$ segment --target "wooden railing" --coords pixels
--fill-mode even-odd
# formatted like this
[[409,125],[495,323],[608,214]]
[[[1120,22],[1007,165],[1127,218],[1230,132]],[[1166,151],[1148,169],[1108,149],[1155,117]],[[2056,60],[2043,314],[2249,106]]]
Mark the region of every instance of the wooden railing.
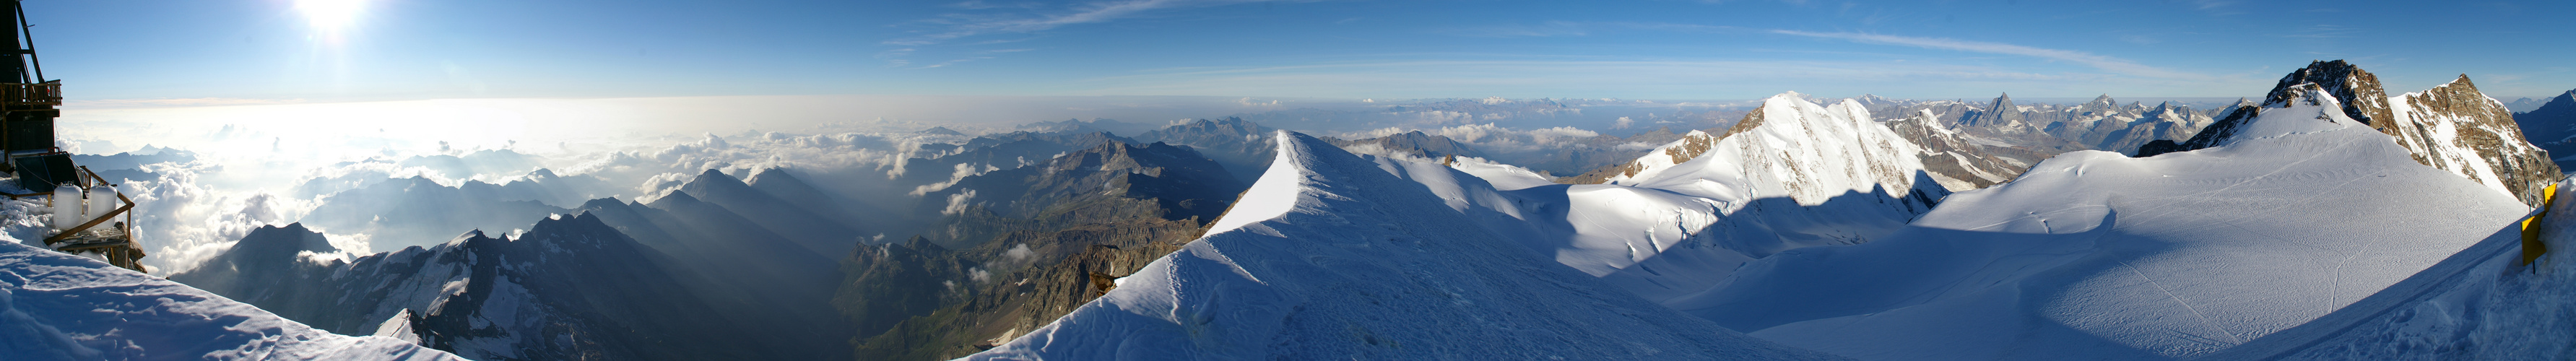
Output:
[[60,81],[48,81],[41,83],[0,83],[0,105],[31,105],[60,106],[63,102]]

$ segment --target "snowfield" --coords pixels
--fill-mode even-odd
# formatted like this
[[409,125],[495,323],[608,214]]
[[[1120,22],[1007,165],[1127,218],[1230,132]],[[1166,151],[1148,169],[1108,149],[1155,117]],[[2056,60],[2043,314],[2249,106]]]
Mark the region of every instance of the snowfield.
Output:
[[2281,108],[2265,109],[2260,118],[2218,147],[2139,159],[2098,151],[2072,152],[2044,161],[2014,182],[1955,195],[1902,231],[1863,245],[1797,249],[1749,263],[1721,288],[1665,303],[1764,339],[1865,359],[2164,359],[2203,356],[2320,319],[2402,281],[2510,227],[2529,210],[2514,198],[2448,172],[2418,164],[2391,138],[2345,117],[2332,97],[2310,85],[2305,98]]
[[455,356],[390,337],[356,337],[331,334],[210,293],[87,258],[9,242],[0,242],[0,360],[246,359],[274,360],[464,360]]
[[1208,235],[1126,277],[1118,288],[1048,325],[969,359],[1561,359],[1829,359],[1833,357],[1747,337],[1636,297],[1555,263],[1462,216],[1420,184],[1391,176],[1380,163],[1348,153],[1306,135],[1281,132],[1275,139],[1279,153],[1270,169]]
[[2576,249],[2576,216],[2576,203],[2568,199],[2576,190],[2562,180],[2548,216],[2534,223],[2548,253],[2530,265],[2522,263],[2523,246],[2519,229],[2508,228],[2383,291],[2319,319],[2210,356],[2214,359],[2259,359],[2312,360],[2576,359],[2576,309],[2576,257],[2566,250]]

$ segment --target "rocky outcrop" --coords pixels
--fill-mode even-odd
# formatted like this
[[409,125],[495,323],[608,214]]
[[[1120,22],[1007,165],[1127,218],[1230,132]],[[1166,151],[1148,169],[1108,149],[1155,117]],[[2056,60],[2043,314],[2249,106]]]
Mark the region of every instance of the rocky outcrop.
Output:
[[[1649,152],[1647,156],[1663,156],[1680,162],[1695,158],[1709,149],[1722,135],[1695,130],[1682,135],[1677,139],[1665,142],[1666,145]],[[1631,177],[1648,168],[1645,164],[1632,161],[1625,163],[1601,167],[1581,174],[1557,178],[1555,182],[1565,184],[1604,184],[1615,178]],[[1746,117],[1745,121],[1737,123],[1739,127],[1746,122],[1758,122],[1759,108]]]
[[[842,266],[847,278],[834,302],[862,328],[852,342],[860,359],[916,360],[947,359],[965,355],[1039,327],[1091,300],[1104,290],[1093,279],[1127,275],[1197,237],[1245,188],[1217,162],[1187,147],[1156,143],[1141,145],[1112,141],[1025,166],[963,177],[950,187],[925,194],[919,212],[945,214],[933,235],[900,243],[861,247]],[[1211,136],[1234,124],[1205,121],[1184,134]],[[1197,141],[1214,142],[1226,139],[1199,137]]]
[[[2226,141],[2260,113],[2260,109],[2283,107],[2300,95],[2295,90],[2299,84],[2314,84],[2337,98],[2346,116],[2387,133],[2387,120],[2392,118],[2385,93],[2375,75],[2362,70],[2342,60],[2312,62],[2308,67],[2295,70],[2278,81],[2259,106],[2233,108],[2217,121],[2180,144],[2184,150],[2205,149]],[[2136,156],[2152,156],[2156,154],[2140,152]]]
[[2418,162],[2458,174],[2488,186],[2514,195],[2526,204],[2537,206],[2542,204],[2544,187],[2560,179],[2560,170],[2545,151],[2527,141],[2503,104],[2481,93],[2465,74],[2451,82],[2422,92],[2409,93],[2390,99],[2393,118],[2382,130],[2394,136],[2411,151]]
[[2016,165],[2002,158],[1986,152],[1984,148],[1969,142],[1962,134],[1944,125],[1929,110],[1918,110],[1909,117],[1883,122],[1896,134],[1922,147],[1923,151],[1919,155],[1925,170],[1946,188],[1959,190],[1976,189],[2007,181],[2025,171],[2027,167]]

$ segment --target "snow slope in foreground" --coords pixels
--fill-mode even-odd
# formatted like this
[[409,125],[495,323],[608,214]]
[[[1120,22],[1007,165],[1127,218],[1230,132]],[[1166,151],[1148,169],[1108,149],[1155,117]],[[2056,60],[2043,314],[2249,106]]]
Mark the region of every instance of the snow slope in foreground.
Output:
[[2576,190],[2562,182],[2554,204],[2537,226],[2548,251],[2534,266],[2523,264],[2520,230],[2513,226],[2387,289],[2319,319],[2212,355],[2210,359],[2371,360],[2435,360],[2576,359],[2576,324],[2576,255],[2576,216],[2576,202],[2569,198]]
[[387,337],[356,337],[331,334],[213,294],[95,260],[9,242],[0,242],[0,360],[242,359],[413,360],[463,360],[450,354]]
[[2516,222],[2528,209],[2512,197],[2446,172],[2418,164],[2390,138],[2344,116],[2332,97],[2313,85],[2303,85],[2304,99],[2270,110],[2220,147],[2142,158],[2097,151],[2071,152],[2043,162],[2012,183],[1952,196],[1906,229],[1863,245],[1798,249],[1750,263],[1717,290],[1666,303],[1764,339],[1865,359],[2161,359],[2205,355],[2317,319],[2419,272]]
[[1208,235],[1122,279],[1117,289],[1038,330],[969,359],[1346,359],[1548,359],[1819,359],[1827,356],[1755,339],[1645,301],[1546,259],[1466,219],[1421,185],[1392,176],[1374,163],[1302,134],[1279,133],[1274,164],[1231,211],[1213,225]]

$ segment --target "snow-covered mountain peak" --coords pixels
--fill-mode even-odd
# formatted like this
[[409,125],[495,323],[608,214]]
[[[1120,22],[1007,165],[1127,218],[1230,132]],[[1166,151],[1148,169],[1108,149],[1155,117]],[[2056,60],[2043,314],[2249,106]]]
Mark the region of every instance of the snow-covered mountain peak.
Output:
[[1417,359],[1672,358],[1814,359],[1827,357],[1746,337],[1640,299],[1547,259],[1466,217],[1421,184],[1399,178],[1381,163],[1357,156],[1304,134],[1276,133],[1275,163],[1207,235],[1125,277],[1109,292],[1047,325],[968,359],[1123,359],[1160,358]]
[[1770,98],[1722,136],[1712,137],[1697,132],[1661,147],[1632,163],[1632,173],[1611,177],[1607,183],[1665,189],[1699,196],[1725,199],[1792,198],[1805,205],[1821,204],[1827,199],[1850,192],[1869,193],[1875,190],[1901,195],[1916,187],[1915,181],[1924,167],[1918,157],[1924,150],[1875,121],[1865,107],[1847,100],[1828,107],[1784,94]]
[[443,244],[452,247],[461,246],[466,242],[473,239],[488,238],[483,230],[479,229],[472,229],[453,237]]
[[2275,138],[2289,135],[2339,130],[2362,126],[2357,120],[2348,116],[2341,103],[2330,91],[2316,83],[2302,83],[2274,92],[2284,95],[2272,102],[2267,102],[2258,115],[2225,130],[2227,136],[2214,139],[2213,146],[2223,146],[2249,139]]
[[[1310,180],[1305,166],[1299,163],[1301,158],[1282,153],[1274,157],[1269,170],[1262,173],[1229,210],[1212,223],[1205,233],[1211,235],[1232,231],[1253,223],[1277,217],[1291,210],[1296,204],[1301,182]],[[1299,150],[1287,138],[1296,133],[1285,130],[1274,130],[1272,137],[1279,151]]]

